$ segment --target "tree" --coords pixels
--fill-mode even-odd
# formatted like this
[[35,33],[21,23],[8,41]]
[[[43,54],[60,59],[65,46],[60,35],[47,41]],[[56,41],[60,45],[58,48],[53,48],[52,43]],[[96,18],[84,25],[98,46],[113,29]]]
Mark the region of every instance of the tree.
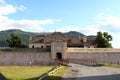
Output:
[[26,46],[24,45],[22,39],[17,35],[13,33],[10,35],[10,39],[5,40],[8,42],[9,47],[14,48],[22,48]]
[[98,33],[97,31],[97,36],[95,42],[96,46],[99,48],[112,48],[112,46],[110,42],[111,40],[112,42],[112,36],[107,33],[109,32],[103,32],[103,33],[99,31]]

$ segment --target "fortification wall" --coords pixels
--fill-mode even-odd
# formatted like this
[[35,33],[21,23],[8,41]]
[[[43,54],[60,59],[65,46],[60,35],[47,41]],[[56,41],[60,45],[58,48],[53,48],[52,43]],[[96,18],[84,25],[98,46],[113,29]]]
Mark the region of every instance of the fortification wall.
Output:
[[[82,48],[83,49],[79,48],[68,48],[67,51],[66,55],[66,59],[70,61],[68,62],[79,63],[77,64],[92,65],[96,65],[102,63],[107,63],[120,64],[120,49],[98,49],[94,48],[96,49],[92,49],[86,48],[88,49]],[[14,51],[12,52],[0,52],[0,65],[23,65],[21,66],[26,65],[24,66],[31,65],[29,66],[34,65],[50,65],[51,63],[51,52],[47,52],[33,51],[25,51],[19,52],[21,51],[16,52],[18,51],[14,52]]]
[[69,52],[68,51],[67,56],[71,63],[72,62],[80,64],[92,65],[96,65],[102,63],[109,63],[116,64],[120,64],[120,52]]
[[48,52],[38,52],[40,53],[36,52],[38,53],[34,52],[0,52],[0,65],[26,65],[24,66],[31,65],[29,66],[36,65],[50,65],[50,60],[51,62],[50,55],[52,53]]

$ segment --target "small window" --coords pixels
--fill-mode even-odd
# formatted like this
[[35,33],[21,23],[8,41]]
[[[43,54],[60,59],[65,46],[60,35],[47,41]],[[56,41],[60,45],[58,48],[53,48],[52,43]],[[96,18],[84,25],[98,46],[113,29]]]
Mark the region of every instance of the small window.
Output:
[[44,43],[44,39],[40,39],[40,43]]

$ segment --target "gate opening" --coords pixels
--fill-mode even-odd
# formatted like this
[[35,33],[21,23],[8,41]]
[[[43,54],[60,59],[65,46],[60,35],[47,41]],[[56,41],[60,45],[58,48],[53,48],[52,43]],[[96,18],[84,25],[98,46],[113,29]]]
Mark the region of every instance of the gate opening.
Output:
[[56,58],[58,59],[62,59],[62,53],[58,52],[57,54],[56,52]]

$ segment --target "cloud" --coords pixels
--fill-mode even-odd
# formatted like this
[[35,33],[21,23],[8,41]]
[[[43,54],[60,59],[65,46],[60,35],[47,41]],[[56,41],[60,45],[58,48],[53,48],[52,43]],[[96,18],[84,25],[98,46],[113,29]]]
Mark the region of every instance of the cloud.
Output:
[[[85,34],[86,35],[96,35],[96,31],[99,31],[99,28],[97,24],[95,25],[89,25],[84,27],[75,25],[71,25],[67,26],[69,25],[65,26],[61,26],[54,28],[54,30],[49,30],[50,32],[54,32],[55,30],[60,32],[66,32],[73,31],[77,31]],[[94,29],[94,30],[93,31],[93,29]]]
[[1,28],[0,28],[1,30],[12,29],[16,29],[29,30],[33,30],[37,32],[38,31],[42,30],[42,26],[41,25],[53,24],[54,22],[55,21],[51,19],[41,20],[17,20],[19,21],[11,20],[10,19],[6,21],[1,24],[0,27],[3,27]]
[[23,11],[27,8],[25,6],[21,5],[18,7],[14,7],[17,9],[21,11]]
[[4,6],[0,6],[0,15],[6,15],[16,12],[16,8],[12,5],[6,5]]
[[19,11],[23,11],[27,8],[26,7],[22,5],[18,6],[14,6],[11,4],[7,4],[4,0],[0,0],[0,30],[15,29],[20,29],[28,31],[26,30],[34,31],[32,30],[37,31],[39,31],[43,29],[43,27],[41,26],[49,24],[55,24],[53,23],[57,20],[50,19],[40,20],[29,20],[25,19],[19,20],[10,19],[8,16],[9,14],[16,13],[19,9]]

